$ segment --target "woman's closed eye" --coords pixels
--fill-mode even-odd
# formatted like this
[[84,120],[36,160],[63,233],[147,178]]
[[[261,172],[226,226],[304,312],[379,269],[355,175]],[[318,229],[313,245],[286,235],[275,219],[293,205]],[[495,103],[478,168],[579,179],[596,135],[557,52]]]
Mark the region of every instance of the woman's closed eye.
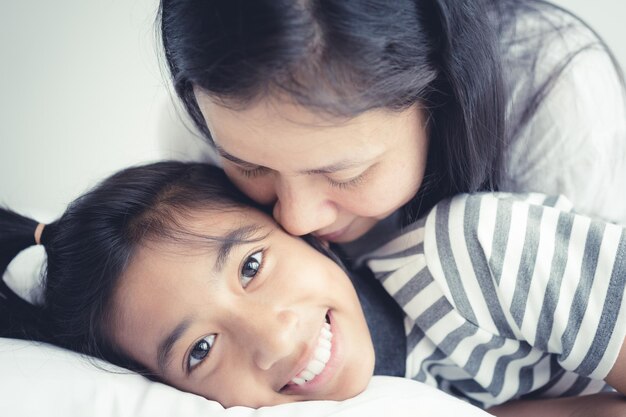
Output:
[[240,275],[239,277],[241,285],[245,289],[261,270],[263,265],[263,249],[253,253],[245,258],[240,270]]
[[336,178],[332,176],[326,176],[326,179],[331,186],[338,189],[343,190],[348,190],[356,188],[362,184],[366,181],[368,176],[377,164],[373,164],[362,170],[358,175],[357,175],[346,178]]
[[216,334],[211,334],[206,336],[197,342],[193,347],[189,354],[188,363],[188,371],[191,371],[208,356],[215,342]]
[[357,187],[359,185],[363,182],[365,178],[365,174],[362,174],[347,180],[341,181],[335,180],[331,178],[327,178],[328,182],[332,186],[343,190]]
[[237,168],[238,172],[246,178],[250,179],[258,177],[266,174],[269,173],[269,169],[268,169],[264,167],[260,167],[249,169],[244,168],[237,166]]

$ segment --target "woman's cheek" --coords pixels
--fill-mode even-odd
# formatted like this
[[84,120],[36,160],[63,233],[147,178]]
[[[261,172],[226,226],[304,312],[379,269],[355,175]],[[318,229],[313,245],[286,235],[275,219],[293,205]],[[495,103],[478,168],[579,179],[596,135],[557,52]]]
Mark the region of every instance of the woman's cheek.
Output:
[[380,219],[385,217],[401,207],[413,198],[419,187],[419,182],[414,178],[398,176],[396,170],[380,170],[376,176],[372,176],[359,190],[351,195],[349,207],[354,212],[361,212],[361,216],[372,217]]

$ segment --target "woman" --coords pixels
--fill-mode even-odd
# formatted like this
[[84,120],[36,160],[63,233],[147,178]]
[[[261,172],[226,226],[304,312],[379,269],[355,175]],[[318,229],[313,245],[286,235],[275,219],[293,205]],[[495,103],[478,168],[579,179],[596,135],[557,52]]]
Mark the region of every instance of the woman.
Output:
[[350,242],[362,236],[382,219],[404,206],[407,223],[445,196],[475,190],[535,191],[567,195],[581,212],[617,222],[626,222],[626,200],[615,198],[626,175],[624,102],[620,79],[609,52],[590,29],[570,15],[542,1],[488,1],[307,2],[277,1],[242,3],[165,0],[161,3],[163,43],[175,88],[198,127],[216,149],[229,176],[249,195],[261,203],[275,204],[274,215],[291,234],[302,235],[310,232],[336,243]]

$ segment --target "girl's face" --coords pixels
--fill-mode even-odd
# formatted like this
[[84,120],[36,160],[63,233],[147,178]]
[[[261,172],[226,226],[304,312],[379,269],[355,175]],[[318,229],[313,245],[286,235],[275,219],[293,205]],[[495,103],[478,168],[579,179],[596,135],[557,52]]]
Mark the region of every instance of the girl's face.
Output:
[[[149,243],[139,249],[121,280],[114,297],[116,318],[112,337],[122,350],[173,386],[218,401],[226,407],[237,405],[257,407],[304,400],[325,399],[341,400],[354,396],[365,388],[373,372],[374,360],[373,346],[357,295],[349,279],[339,266],[301,240],[285,233],[271,218],[252,208],[216,212],[195,212],[182,223],[196,238],[196,243]],[[221,236],[225,241],[209,243],[201,236]]]
[[299,235],[311,233],[325,240],[341,243],[356,239],[410,200],[421,185],[425,169],[428,143],[423,110],[416,106],[397,112],[381,109],[369,111],[348,120],[331,119],[285,100],[268,98],[236,110],[227,107],[196,89],[196,97],[223,163],[224,170],[235,184],[250,197],[263,204],[274,204],[274,217],[290,234]]

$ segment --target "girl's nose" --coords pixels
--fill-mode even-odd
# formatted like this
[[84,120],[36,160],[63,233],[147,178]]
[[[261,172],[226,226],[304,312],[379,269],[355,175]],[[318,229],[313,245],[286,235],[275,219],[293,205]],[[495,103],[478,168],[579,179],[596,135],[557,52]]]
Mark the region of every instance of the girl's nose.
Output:
[[337,217],[337,208],[335,204],[327,200],[324,190],[315,187],[315,180],[307,181],[307,179],[279,178],[276,182],[276,194],[277,200],[274,206],[273,213],[274,218],[291,234],[300,236],[320,230],[334,223]]
[[275,364],[281,360],[289,357],[295,353],[299,344],[297,337],[298,317],[293,311],[287,310],[282,310],[273,314],[259,315],[251,318],[249,322],[251,339],[248,342],[251,349],[254,363],[262,370],[268,370]]

